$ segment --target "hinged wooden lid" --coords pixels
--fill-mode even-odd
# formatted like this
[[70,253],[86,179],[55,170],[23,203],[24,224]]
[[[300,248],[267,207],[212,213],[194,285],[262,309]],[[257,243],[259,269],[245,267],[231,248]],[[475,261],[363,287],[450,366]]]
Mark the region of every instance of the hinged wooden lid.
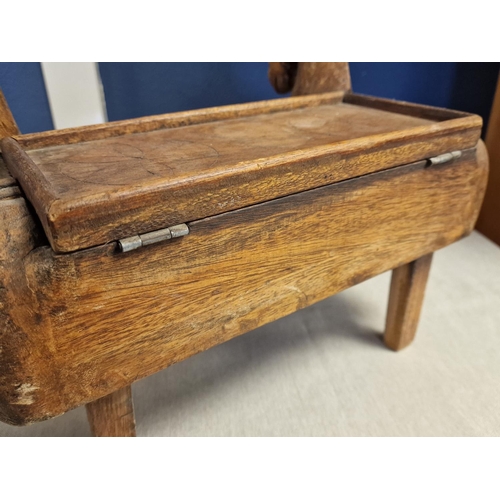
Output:
[[195,220],[403,164],[409,163],[454,150],[474,147],[479,139],[482,122],[480,117],[446,110],[336,92],[158,116],[94,126],[5,138],[0,145],[9,170],[18,180],[41,220],[53,249],[57,252],[69,252]]

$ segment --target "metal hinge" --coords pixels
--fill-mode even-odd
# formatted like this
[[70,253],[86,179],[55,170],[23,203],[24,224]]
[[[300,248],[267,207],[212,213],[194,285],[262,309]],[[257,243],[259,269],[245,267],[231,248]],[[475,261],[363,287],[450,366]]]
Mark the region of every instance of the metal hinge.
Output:
[[155,243],[188,235],[189,233],[189,227],[185,224],[181,224],[173,226],[167,228],[118,240],[119,249],[123,252],[128,252],[144,246],[150,245]]
[[453,160],[461,157],[462,153],[461,151],[453,151],[453,152],[442,154],[435,157],[429,158],[430,163],[433,165],[441,164],[449,162]]

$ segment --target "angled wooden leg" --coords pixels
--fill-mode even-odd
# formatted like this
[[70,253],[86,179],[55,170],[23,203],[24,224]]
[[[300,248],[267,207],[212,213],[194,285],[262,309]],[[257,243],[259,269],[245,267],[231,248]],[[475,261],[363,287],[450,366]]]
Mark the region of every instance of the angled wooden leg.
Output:
[[134,410],[132,398],[131,386],[128,386],[86,405],[87,415],[92,434],[97,437],[136,437]]
[[409,345],[414,339],[418,323],[433,254],[431,253],[416,260],[393,270],[391,283],[384,341],[388,348],[398,351]]
[[20,132],[14,119],[12,113],[2,92],[0,88],[0,139],[4,137],[20,134]]

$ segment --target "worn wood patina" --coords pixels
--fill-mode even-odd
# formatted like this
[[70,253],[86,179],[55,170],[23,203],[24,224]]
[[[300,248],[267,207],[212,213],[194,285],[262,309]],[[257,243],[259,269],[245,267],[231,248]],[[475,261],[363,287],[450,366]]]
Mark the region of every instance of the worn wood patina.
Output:
[[[277,68],[293,68],[293,97],[261,103],[218,108],[21,136],[8,117],[3,119],[0,171],[0,419],[18,425],[51,418],[85,403],[94,435],[135,435],[130,384],[218,344],[298,310],[388,270],[395,269],[391,287],[385,341],[395,351],[409,344],[415,333],[433,252],[469,234],[475,225],[486,186],[488,163],[484,146],[479,140],[482,119],[474,115],[351,94],[344,63],[298,63]],[[189,229],[181,235],[124,253],[117,240],[182,223]]]

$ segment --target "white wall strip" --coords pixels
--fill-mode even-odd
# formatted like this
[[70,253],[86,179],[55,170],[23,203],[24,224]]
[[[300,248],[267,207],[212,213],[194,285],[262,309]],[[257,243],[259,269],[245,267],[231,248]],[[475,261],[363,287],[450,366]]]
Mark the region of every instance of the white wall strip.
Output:
[[46,89],[55,129],[102,123],[107,121],[103,90],[97,64],[92,62],[84,63],[70,63],[53,62],[49,63],[41,63]]

